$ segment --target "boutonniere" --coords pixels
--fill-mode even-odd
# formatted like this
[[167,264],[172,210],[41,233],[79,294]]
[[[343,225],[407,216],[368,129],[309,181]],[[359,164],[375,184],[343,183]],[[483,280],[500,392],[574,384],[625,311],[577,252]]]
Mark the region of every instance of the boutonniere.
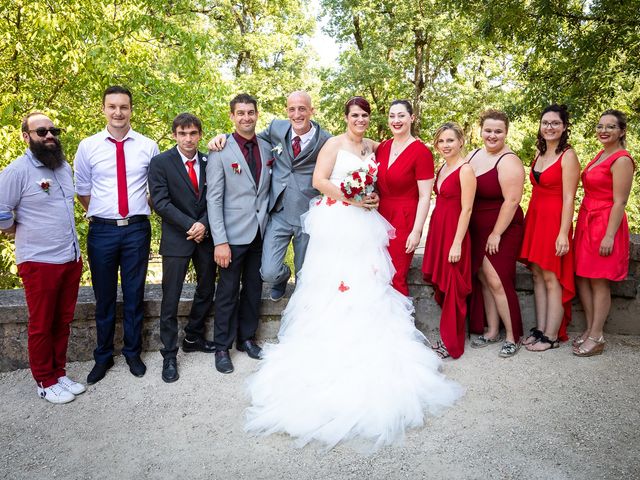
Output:
[[231,168],[233,169],[234,173],[239,174],[240,174],[242,170],[240,165],[237,163],[235,162],[231,164]]
[[277,153],[279,156],[282,152],[283,150],[282,144],[280,142],[279,144],[275,146],[275,147],[271,149],[271,151]]
[[36,182],[45,193],[50,194],[49,189],[50,189],[50,185],[52,181],[51,179],[43,178]]
[[208,159],[206,155],[203,155],[201,159],[202,162],[207,162]]

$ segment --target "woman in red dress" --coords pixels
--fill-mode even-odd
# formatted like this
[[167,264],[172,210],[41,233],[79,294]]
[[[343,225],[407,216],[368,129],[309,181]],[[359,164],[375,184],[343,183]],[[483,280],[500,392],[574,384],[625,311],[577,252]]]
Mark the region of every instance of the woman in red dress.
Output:
[[559,347],[559,341],[567,340],[566,328],[571,318],[571,301],[575,294],[572,239],[572,225],[575,197],[580,171],[580,167],[576,154],[568,143],[569,131],[569,114],[565,106],[553,104],[542,111],[537,141],[538,152],[531,166],[530,180],[533,185],[532,194],[524,222],[524,236],[520,259],[531,269],[533,276],[537,328],[533,328],[524,343],[527,349],[533,351],[543,351]]
[[440,127],[435,134],[434,143],[435,149],[444,157],[445,162],[438,171],[435,188],[436,196],[436,204],[430,220],[422,268],[424,280],[432,284],[436,301],[442,308],[440,323],[440,340],[432,347],[440,357],[460,357],[464,351],[467,298],[471,291],[471,248],[468,229],[476,188],[476,178],[472,168],[461,155],[461,150],[464,143],[464,133],[459,125],[449,122]]
[[489,109],[480,116],[481,136],[485,146],[473,152],[469,157],[477,179],[476,194],[469,229],[472,242],[472,261],[473,288],[470,305],[470,332],[482,334],[471,342],[472,347],[479,348],[501,341],[500,319],[504,325],[506,337],[498,355],[504,358],[511,357],[517,353],[522,332],[521,310],[515,287],[516,264],[523,239],[523,213],[519,204],[522,196],[525,175],[521,160],[505,143],[510,121],[504,112]]
[[625,209],[632,185],[634,164],[629,152],[625,150],[627,120],[623,113],[616,110],[607,110],[602,115],[596,128],[597,138],[604,147],[582,172],[584,195],[577,221],[574,242],[578,294],[584,309],[587,326],[587,330],[573,341],[573,354],[584,357],[602,354],[605,344],[603,329],[611,304],[610,281],[621,281],[627,276],[629,260],[629,232]]
[[426,146],[412,136],[411,127],[415,119],[411,104],[405,100],[397,100],[392,102],[389,110],[388,123],[394,138],[381,142],[376,151],[376,159],[379,163],[377,184],[380,198],[379,213],[396,228],[396,237],[390,241],[389,250],[396,271],[392,284],[395,289],[408,296],[407,276],[415,249],[418,245],[429,209],[434,177],[434,167],[432,154]]

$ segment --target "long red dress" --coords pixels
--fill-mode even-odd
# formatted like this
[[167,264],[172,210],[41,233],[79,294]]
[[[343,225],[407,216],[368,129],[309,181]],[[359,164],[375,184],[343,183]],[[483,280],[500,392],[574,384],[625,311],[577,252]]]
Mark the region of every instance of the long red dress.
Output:
[[557,256],[555,244],[561,226],[563,189],[562,182],[562,159],[566,149],[554,163],[540,173],[539,182],[535,179],[533,172],[537,158],[531,167],[530,178],[533,188],[531,198],[524,222],[524,237],[520,254],[520,261],[524,263],[529,267],[533,263],[537,264],[541,269],[553,272],[556,276],[562,288],[562,303],[564,307],[564,316],[558,334],[558,339],[565,342],[568,338],[566,330],[571,320],[571,301],[575,295],[575,290],[573,253],[572,226],[570,226],[568,234],[569,248],[568,253],[562,256]]
[[434,168],[433,157],[430,150],[421,142],[416,140],[407,146],[389,168],[390,153],[393,139],[382,141],[376,152],[376,159],[379,163],[377,183],[380,199],[378,212],[396,229],[396,237],[390,241],[388,249],[394,266],[396,270],[392,283],[393,287],[401,293],[408,296],[407,276],[413,257],[413,253],[405,253],[406,247],[406,241],[414,226],[419,198],[417,180],[429,180],[434,178]]
[[523,212],[519,205],[510,224],[502,234],[498,252],[494,254],[487,253],[485,249],[488,237],[492,232],[504,201],[498,175],[498,165],[502,158],[510,153],[505,153],[496,162],[493,168],[478,176],[474,204],[469,229],[471,240],[471,268],[473,283],[470,305],[470,331],[479,334],[483,334],[486,323],[482,285],[477,275],[483,261],[486,256],[500,278],[508,303],[512,328],[515,342],[518,342],[522,334],[522,322],[520,305],[515,288],[515,282],[516,264],[522,243],[523,235]]
[[437,180],[434,189],[437,195],[436,204],[430,220],[422,268],[424,280],[433,286],[435,299],[442,308],[440,323],[440,336],[451,357],[458,358],[464,353],[465,325],[467,309],[467,298],[471,291],[471,247],[469,233],[466,231],[461,247],[461,259],[455,263],[449,263],[448,258],[450,249],[454,240],[461,211],[461,194],[460,167],[444,179],[438,189]]
[[623,156],[631,157],[628,151],[622,150],[613,154],[596,167],[590,168],[601,156],[603,151],[599,152],[596,156],[587,166],[582,173],[582,182],[584,190],[584,198],[580,208],[575,232],[574,243],[576,275],[588,278],[603,278],[615,281],[623,280],[627,276],[629,261],[629,231],[626,213],[624,214],[620,225],[615,235],[612,253],[608,256],[600,256],[599,251],[600,243],[605,235],[613,203],[613,176],[610,168],[616,160]]

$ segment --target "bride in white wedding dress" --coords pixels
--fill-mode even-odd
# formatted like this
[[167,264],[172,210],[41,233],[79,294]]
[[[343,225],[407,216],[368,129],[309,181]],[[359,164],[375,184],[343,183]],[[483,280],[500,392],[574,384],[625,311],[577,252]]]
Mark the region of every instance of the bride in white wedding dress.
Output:
[[369,122],[370,107],[364,98],[354,97],[345,106],[347,132],[328,140],[320,153],[314,175],[314,185],[323,195],[314,200],[302,222],[310,239],[296,288],[283,314],[278,343],[265,345],[259,368],[247,381],[251,404],[247,411],[246,431],[259,434],[286,433],[295,438],[299,447],[315,439],[330,449],[341,441],[357,439],[372,449],[402,441],[405,429],[423,425],[426,414],[436,414],[453,404],[463,393],[463,389],[440,373],[441,360],[425,344],[425,337],[414,327],[412,303],[390,285],[394,270],[386,247],[394,229],[375,209],[377,198],[369,196],[360,201],[346,200],[339,187],[342,181],[355,170],[375,168],[372,142],[363,137]]

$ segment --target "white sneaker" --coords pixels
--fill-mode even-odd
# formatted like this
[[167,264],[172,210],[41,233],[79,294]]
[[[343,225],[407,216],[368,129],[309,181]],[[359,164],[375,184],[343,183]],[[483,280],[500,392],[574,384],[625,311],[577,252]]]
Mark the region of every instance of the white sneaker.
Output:
[[58,384],[62,386],[62,387],[70,392],[75,395],[83,394],[86,390],[86,387],[84,385],[74,381],[67,376],[63,376],[58,378]]
[[39,396],[44,399],[54,404],[63,404],[71,402],[75,399],[75,395],[66,389],[61,385],[57,383],[49,387],[45,388],[38,387],[37,391]]

